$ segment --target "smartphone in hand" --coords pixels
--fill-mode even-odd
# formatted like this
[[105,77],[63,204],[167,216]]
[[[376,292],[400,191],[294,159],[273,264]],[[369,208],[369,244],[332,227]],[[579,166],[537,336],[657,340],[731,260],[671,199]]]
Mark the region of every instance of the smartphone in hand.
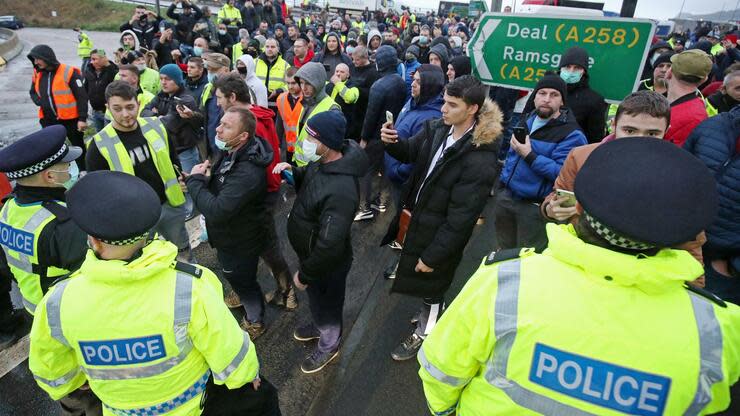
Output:
[[515,137],[515,138],[519,143],[524,144],[528,133],[526,128],[518,126],[513,128],[513,133]]
[[556,195],[559,200],[565,200],[559,206],[566,207],[572,207],[576,205],[576,197],[574,192],[561,189],[556,189]]
[[386,111],[386,122],[391,124],[392,125],[394,121],[393,113],[389,111]]

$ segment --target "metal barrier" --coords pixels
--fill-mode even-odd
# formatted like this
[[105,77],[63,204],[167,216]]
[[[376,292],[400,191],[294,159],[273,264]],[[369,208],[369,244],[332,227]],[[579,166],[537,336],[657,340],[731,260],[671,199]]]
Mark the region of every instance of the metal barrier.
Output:
[[15,31],[4,28],[0,28],[0,66],[4,64],[16,56],[22,51],[23,47],[19,37]]

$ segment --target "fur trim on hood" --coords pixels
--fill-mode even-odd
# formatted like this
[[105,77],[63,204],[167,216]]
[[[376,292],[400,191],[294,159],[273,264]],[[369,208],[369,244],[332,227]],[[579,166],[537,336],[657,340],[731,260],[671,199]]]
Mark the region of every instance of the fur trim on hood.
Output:
[[477,119],[477,124],[473,133],[473,138],[471,142],[474,146],[479,146],[493,143],[500,138],[503,132],[503,114],[496,103],[487,97],[482,108],[479,112]]
[[140,46],[140,43],[138,38],[136,34],[131,30],[124,30],[121,34],[119,38],[119,43],[122,48],[123,48],[123,39],[124,35],[132,35],[135,41],[135,45],[133,49],[134,50],[139,50]]

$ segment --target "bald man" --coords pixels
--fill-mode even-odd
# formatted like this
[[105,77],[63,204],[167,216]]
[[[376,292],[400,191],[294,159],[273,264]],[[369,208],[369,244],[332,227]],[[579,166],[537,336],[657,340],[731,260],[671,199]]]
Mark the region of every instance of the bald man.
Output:
[[[360,92],[356,85],[350,78],[350,69],[348,65],[344,63],[339,63],[335,68],[334,73],[326,85],[326,92],[336,103],[340,105],[343,113],[347,121],[347,126],[351,125],[354,106],[359,98]],[[346,138],[350,138],[348,134]]]

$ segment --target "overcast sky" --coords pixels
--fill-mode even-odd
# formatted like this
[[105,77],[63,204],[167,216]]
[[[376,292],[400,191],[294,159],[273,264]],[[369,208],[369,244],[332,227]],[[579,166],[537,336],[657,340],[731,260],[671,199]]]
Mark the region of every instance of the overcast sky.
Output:
[[[638,0],[636,12],[636,17],[641,17],[657,19],[666,19],[674,17],[679,13],[683,0]],[[685,0],[683,11],[686,13],[701,14],[705,14],[720,11],[724,8],[726,10],[732,10],[737,4],[739,0]],[[437,7],[440,0],[399,0],[403,3],[409,4],[413,7]],[[605,0],[605,10],[620,12],[622,0]],[[512,5],[515,0],[503,0],[503,5]],[[517,4],[521,4],[523,0],[516,0]],[[466,2],[466,0],[451,0],[454,1]]]

